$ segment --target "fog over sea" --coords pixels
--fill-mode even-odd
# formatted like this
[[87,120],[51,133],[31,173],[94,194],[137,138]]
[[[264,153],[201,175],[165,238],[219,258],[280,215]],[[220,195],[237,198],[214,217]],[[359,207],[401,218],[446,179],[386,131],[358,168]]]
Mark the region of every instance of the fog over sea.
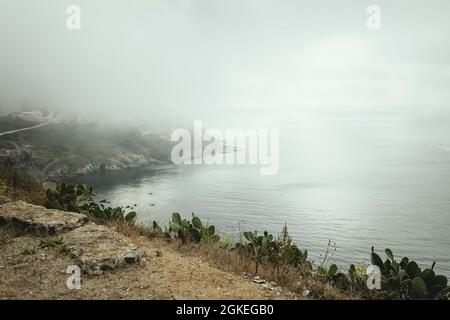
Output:
[[[280,171],[275,176],[260,176],[259,166],[239,165],[183,166],[154,171],[150,170],[138,170],[90,177],[87,182],[94,184],[98,192],[98,199],[108,198],[115,205],[136,204],[140,223],[149,224],[154,220],[164,224],[168,222],[172,212],[177,211],[190,218],[192,211],[209,223],[216,225],[220,232],[237,236],[239,223],[247,229],[279,233],[286,222],[293,239],[303,248],[307,248],[317,264],[325,251],[329,240],[336,244],[337,249],[332,260],[346,270],[351,262],[368,262],[371,245],[384,257],[384,249],[390,247],[397,258],[407,256],[419,262],[422,267],[429,266],[436,260],[436,270],[450,276],[450,223],[450,133],[448,108],[432,109],[423,106],[410,113],[408,108],[394,108],[390,111],[320,111],[299,112],[294,110],[282,110],[253,113],[249,112],[220,117],[222,123],[204,121],[205,128],[280,128]],[[234,126],[223,127],[228,122]]]

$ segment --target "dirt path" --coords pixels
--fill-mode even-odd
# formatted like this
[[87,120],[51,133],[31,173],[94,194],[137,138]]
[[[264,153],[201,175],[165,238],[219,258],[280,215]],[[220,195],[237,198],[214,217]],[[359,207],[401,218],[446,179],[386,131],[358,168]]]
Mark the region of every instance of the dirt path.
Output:
[[44,123],[43,123],[30,127],[19,129],[14,130],[0,133],[0,136],[11,134],[22,131],[30,130],[44,126],[49,124],[51,122],[46,122]]

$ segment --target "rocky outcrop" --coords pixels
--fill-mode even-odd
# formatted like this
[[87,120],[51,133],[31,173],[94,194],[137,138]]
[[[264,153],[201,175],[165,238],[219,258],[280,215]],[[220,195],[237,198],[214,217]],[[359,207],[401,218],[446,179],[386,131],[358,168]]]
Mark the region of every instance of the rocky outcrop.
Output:
[[9,225],[23,230],[23,231],[45,236],[57,235],[62,239],[64,251],[68,253],[75,259],[77,264],[84,272],[96,274],[137,263],[141,260],[144,254],[130,239],[115,231],[107,227],[90,222],[86,215],[81,214],[56,210],[50,210],[21,201],[9,202],[0,205],[0,225]]
[[110,171],[118,171],[127,169],[142,168],[147,166],[158,165],[166,164],[166,162],[159,161],[148,156],[146,158],[144,155],[140,154],[133,153],[117,152],[102,162],[93,163],[89,163],[84,166],[72,171],[68,168],[55,173],[55,171],[53,174],[56,178],[64,176],[74,176],[85,175]]
[[54,235],[69,231],[82,226],[88,222],[88,217],[82,214],[46,209],[45,208],[29,204],[23,201],[18,201],[16,202],[10,202],[0,206],[0,224],[11,224],[25,231],[40,234]]
[[112,270],[130,264],[138,263],[144,254],[126,237],[121,234],[106,227],[92,223],[88,223],[87,225],[73,230],[63,235],[64,248],[76,259],[78,264],[82,270],[88,273],[102,273],[103,271]]

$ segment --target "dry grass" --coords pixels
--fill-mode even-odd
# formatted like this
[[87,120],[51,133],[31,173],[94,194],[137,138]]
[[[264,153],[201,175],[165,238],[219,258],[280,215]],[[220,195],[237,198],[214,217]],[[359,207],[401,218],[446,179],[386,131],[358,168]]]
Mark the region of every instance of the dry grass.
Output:
[[139,237],[145,237],[151,239],[158,237],[156,233],[150,229],[142,226],[130,224],[129,222],[123,221],[96,221],[95,219],[91,218],[96,223],[105,225],[130,238]]
[[[207,263],[224,271],[233,273],[237,275],[255,276],[255,264],[250,257],[244,255],[235,250],[231,250],[218,242],[192,244],[184,244],[179,240],[168,240],[152,230],[143,226],[135,225],[122,221],[110,221],[102,223],[129,237],[136,240],[144,238],[155,241],[187,256],[199,258]],[[268,282],[273,281],[282,287],[287,289],[294,293],[301,294],[306,289],[311,292],[310,297],[317,299],[361,299],[359,295],[347,292],[329,284],[327,280],[312,274],[309,269],[304,270],[284,264],[280,265],[276,268],[272,265],[268,264],[261,264],[257,275]]]
[[34,179],[18,171],[14,170],[7,170],[3,169],[5,170],[0,170],[0,194],[9,198],[14,201],[21,200],[25,201],[29,203],[42,206],[46,198],[46,190],[41,183]]
[[20,233],[19,230],[11,228],[7,229],[0,228],[0,249],[4,246],[8,244],[12,241],[12,239],[16,237],[21,234]]
[[[318,299],[358,299],[358,296],[342,291],[335,287],[329,285],[327,281],[311,274],[305,270],[286,265],[281,265],[275,269],[272,265],[266,264],[261,264],[258,271],[258,276],[267,281],[274,281],[279,285],[295,293],[301,293],[306,289],[311,291],[311,297]],[[170,241],[171,247],[185,255],[199,257],[216,267],[226,271],[241,275],[244,274],[251,276],[255,275],[255,264],[250,258],[240,254],[235,251],[223,248],[217,243],[187,244],[183,245],[178,241]]]

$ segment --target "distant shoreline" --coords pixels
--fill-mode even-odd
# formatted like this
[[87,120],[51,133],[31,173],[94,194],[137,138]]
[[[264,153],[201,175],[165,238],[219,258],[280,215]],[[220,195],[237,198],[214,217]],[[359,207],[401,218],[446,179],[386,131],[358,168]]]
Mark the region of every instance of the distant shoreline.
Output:
[[[61,180],[65,180],[69,182],[76,183],[85,183],[88,181],[106,177],[110,178],[114,178],[116,176],[121,179],[125,176],[134,177],[141,177],[143,173],[161,171],[165,170],[174,169],[178,166],[171,164],[152,164],[139,167],[130,167],[117,170],[106,170],[103,172],[92,172],[84,174],[80,174],[64,176]],[[53,181],[46,181],[51,183],[55,181]]]

